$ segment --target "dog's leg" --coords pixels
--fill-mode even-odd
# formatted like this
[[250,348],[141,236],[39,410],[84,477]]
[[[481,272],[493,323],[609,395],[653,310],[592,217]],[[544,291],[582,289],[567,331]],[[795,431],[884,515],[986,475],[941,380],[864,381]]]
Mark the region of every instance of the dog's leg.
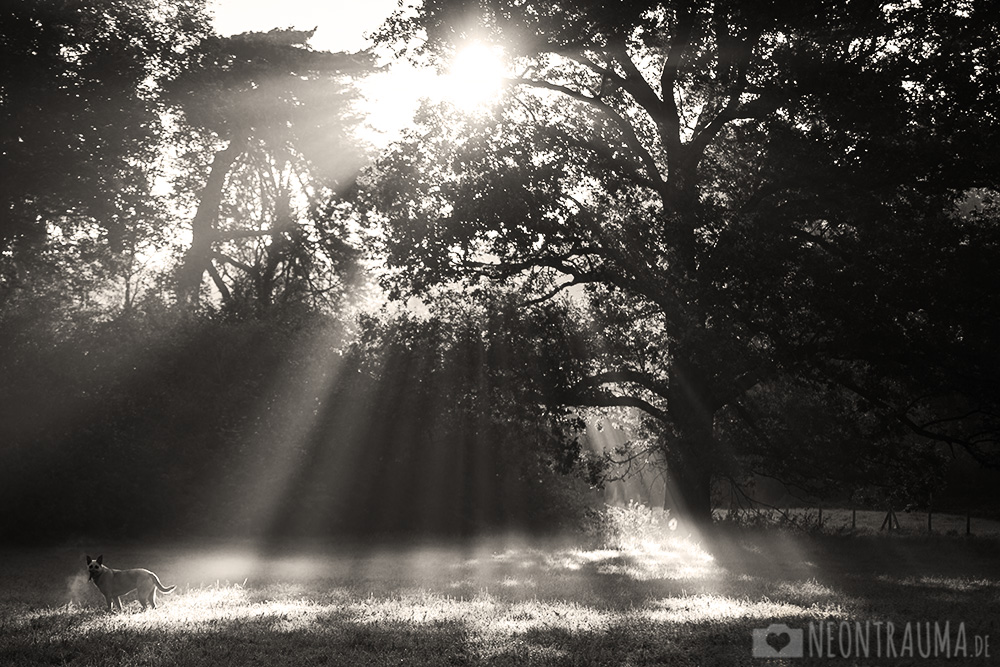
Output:
[[119,596],[116,596],[113,598],[119,612],[123,611],[121,600]]

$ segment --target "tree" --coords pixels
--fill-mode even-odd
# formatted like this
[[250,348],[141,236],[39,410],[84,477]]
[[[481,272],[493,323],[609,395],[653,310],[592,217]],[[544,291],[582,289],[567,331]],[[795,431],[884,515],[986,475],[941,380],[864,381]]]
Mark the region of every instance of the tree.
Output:
[[[371,175],[369,193],[398,291],[420,293],[438,283],[459,280],[519,281],[534,290],[527,306],[568,293],[585,308],[578,345],[564,356],[564,380],[550,400],[563,404],[640,407],[659,424],[659,444],[689,516],[709,518],[711,479],[768,434],[761,424],[761,390],[793,380],[818,397],[833,386],[902,434],[966,448],[983,462],[996,461],[998,395],[988,382],[997,373],[995,272],[985,271],[998,257],[997,208],[991,203],[965,215],[961,207],[975,188],[997,192],[997,159],[986,148],[997,138],[997,28],[986,2],[951,2],[935,8],[875,2],[629,2],[610,5],[583,0],[527,2],[441,0],[398,13],[385,25],[383,40],[406,40],[416,52],[441,61],[470,39],[500,44],[517,73],[501,106],[473,117],[426,111],[421,128],[381,160]],[[727,441],[732,420],[745,423],[756,436]]]
[[159,113],[161,88],[183,65],[187,48],[208,32],[208,18],[202,1],[116,0],[95,4],[55,1],[13,0],[0,8],[0,40],[4,55],[0,70],[0,223],[0,252],[21,254],[37,250],[46,239],[47,225],[62,224],[70,234],[82,227],[96,227],[114,252],[119,252],[136,236],[148,232],[150,219],[157,215],[156,198],[151,195],[162,133]]
[[[322,215],[309,215],[310,209],[349,191],[361,162],[360,140],[353,134],[359,123],[351,108],[358,94],[353,81],[374,70],[371,54],[319,53],[306,45],[313,32],[275,29],[267,33],[247,33],[226,38],[212,36],[199,46],[195,65],[178,79],[171,93],[180,113],[177,118],[187,150],[181,189],[193,195],[192,240],[177,277],[177,300],[182,303],[196,303],[206,271],[227,304],[242,292],[256,307],[269,308],[282,286],[287,297],[313,277],[313,268],[324,259],[331,274],[349,264],[350,255],[334,206],[327,205]],[[236,276],[226,280],[226,270],[236,270]]]

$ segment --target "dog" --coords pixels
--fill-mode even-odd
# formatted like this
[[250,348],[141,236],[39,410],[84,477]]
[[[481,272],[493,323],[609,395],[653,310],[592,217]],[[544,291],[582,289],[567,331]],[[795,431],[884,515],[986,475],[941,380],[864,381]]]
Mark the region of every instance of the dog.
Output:
[[165,587],[154,573],[148,570],[139,568],[123,570],[112,569],[103,564],[103,555],[99,555],[96,560],[87,555],[86,557],[90,580],[93,581],[105,598],[108,611],[112,611],[115,604],[120,612],[122,608],[120,596],[135,590],[139,601],[145,611],[148,604],[155,609],[156,605],[155,595],[157,590],[164,593],[171,593],[176,586]]

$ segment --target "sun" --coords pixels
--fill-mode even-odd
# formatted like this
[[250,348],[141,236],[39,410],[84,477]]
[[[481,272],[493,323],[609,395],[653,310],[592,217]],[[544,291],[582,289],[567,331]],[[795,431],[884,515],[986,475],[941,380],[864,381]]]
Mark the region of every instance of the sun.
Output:
[[368,129],[362,136],[375,145],[383,146],[398,136],[404,128],[411,126],[420,100],[425,99],[433,103],[448,102],[467,114],[496,102],[509,74],[502,49],[479,41],[472,41],[458,49],[447,65],[441,69],[416,66],[406,62],[395,62],[383,72],[373,75],[361,84],[364,97],[361,109],[366,116]]
[[445,77],[444,86],[444,97],[461,108],[468,110],[494,101],[499,94],[504,82],[505,72],[502,56],[502,52],[499,48],[475,40],[458,50]]

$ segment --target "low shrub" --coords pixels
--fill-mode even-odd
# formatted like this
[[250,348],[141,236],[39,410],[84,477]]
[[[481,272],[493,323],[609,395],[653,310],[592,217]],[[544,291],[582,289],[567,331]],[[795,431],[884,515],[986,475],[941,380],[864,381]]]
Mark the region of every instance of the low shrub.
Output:
[[678,520],[670,514],[669,510],[654,509],[633,500],[624,507],[605,505],[604,509],[588,511],[585,528],[585,532],[595,546],[602,548],[624,550],[638,549],[651,544],[659,544],[678,529]]

